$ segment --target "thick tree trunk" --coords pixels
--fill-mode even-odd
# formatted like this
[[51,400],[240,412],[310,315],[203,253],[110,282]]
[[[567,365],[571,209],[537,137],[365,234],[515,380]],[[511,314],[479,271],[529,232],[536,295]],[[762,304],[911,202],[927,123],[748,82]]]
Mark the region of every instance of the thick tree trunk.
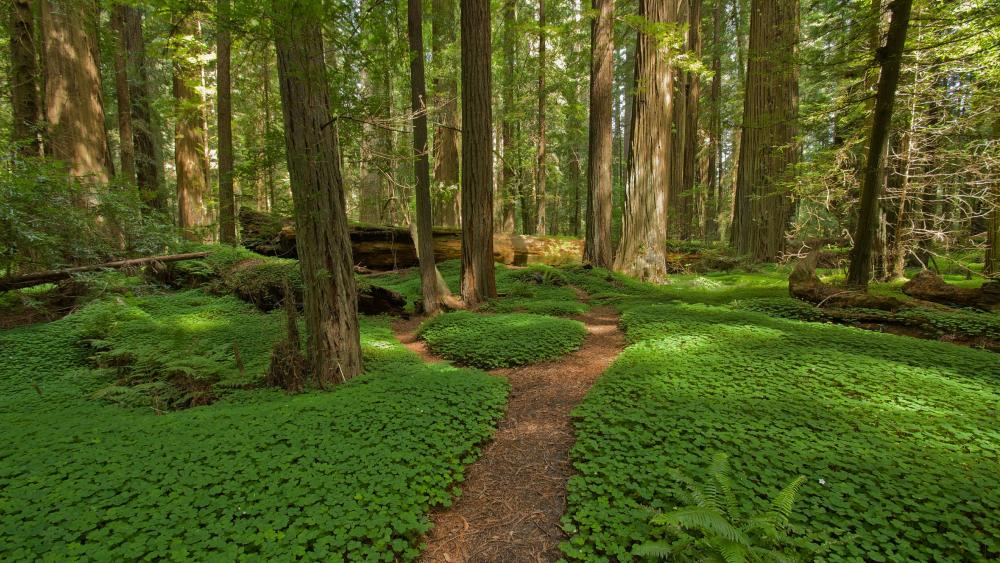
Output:
[[[699,112],[700,78],[697,72],[687,71],[685,83],[686,92],[685,121],[685,134],[683,153],[682,213],[679,231],[681,240],[690,240],[694,234],[693,227],[695,220],[695,195],[699,138]],[[689,27],[687,39],[687,49],[694,53],[695,60],[701,60],[702,44],[700,29],[702,0],[688,0],[689,11],[688,16]]]
[[707,170],[707,192],[704,225],[704,240],[709,241],[715,241],[718,236],[718,219],[720,196],[720,183],[719,178],[722,165],[721,158],[721,91],[722,71],[721,67],[722,45],[722,38],[723,0],[713,0],[712,47],[712,60],[711,67],[713,74],[709,97],[709,112]]
[[910,16],[911,0],[893,0],[889,8],[892,15],[885,47],[877,51],[876,56],[881,68],[862,186],[862,194],[848,275],[848,284],[859,287],[866,287],[872,276],[872,264],[873,247],[876,241],[876,229],[879,216],[879,200],[884,182],[884,164],[901,62]]
[[870,295],[865,292],[851,290],[823,283],[815,273],[819,254],[818,250],[813,252],[797,262],[789,279],[789,291],[791,296],[820,306],[839,308],[859,308],[895,311],[905,306],[905,302],[896,298]]
[[434,81],[434,93],[439,110],[440,125],[435,129],[434,140],[434,179],[443,188],[435,201],[436,207],[434,215],[437,224],[450,227],[458,227],[460,219],[459,167],[458,94],[454,60],[445,60],[446,54],[455,42],[455,0],[432,0],[432,56],[439,74]]
[[590,86],[589,142],[586,230],[584,261],[596,266],[611,269],[613,262],[611,239],[612,215],[612,113],[614,0],[591,0],[595,16],[591,30],[591,63]]
[[514,162],[514,114],[515,110],[514,97],[516,28],[516,0],[505,0],[503,6],[503,33],[504,79],[502,95],[503,119],[501,130],[502,156],[503,156],[501,184],[502,196],[500,233],[514,233],[516,228],[516,203],[518,192]]
[[988,310],[1000,308],[1000,281],[988,281],[979,288],[967,288],[955,286],[948,284],[938,275],[928,270],[922,270],[918,275],[903,285],[902,290],[906,295],[927,301],[962,307],[973,307]]
[[136,180],[143,202],[152,208],[161,211],[166,211],[166,200],[163,190],[163,163],[150,100],[151,96],[146,61],[146,48],[142,30],[142,14],[138,8],[118,3],[115,8],[121,19],[121,39],[126,55],[126,73],[128,77],[130,110],[130,124],[132,129]]
[[[666,250],[667,216],[671,125],[673,109],[673,85],[670,55],[658,37],[638,33],[635,57],[635,72],[631,128],[622,234],[614,261],[614,269],[640,279],[656,282],[662,281],[666,274],[665,254]],[[671,0],[639,0],[639,15],[648,21],[656,23],[673,23],[676,16]]]
[[[673,97],[670,153],[668,203],[668,235],[683,238],[686,231],[685,224],[689,219],[687,211],[689,194],[685,193],[684,179],[685,163],[685,149],[687,142],[687,86],[688,74],[680,68],[672,68],[674,99]],[[689,0],[678,0],[677,23],[682,26],[688,25]],[[682,47],[686,52],[689,48],[686,36]]]
[[178,225],[182,230],[183,236],[189,240],[205,240],[209,238],[203,229],[209,221],[207,203],[210,195],[204,161],[203,100],[198,88],[201,77],[199,60],[182,43],[186,36],[195,36],[198,32],[197,20],[189,14],[183,14],[174,22],[175,35],[172,39],[173,92],[175,113],[174,150],[176,181],[176,195],[178,211]]
[[220,234],[219,241],[223,244],[236,244],[236,211],[233,176],[234,170],[234,156],[232,124],[231,75],[231,7],[230,0],[217,0],[217,74],[216,78],[217,88],[217,119],[219,183],[219,224]]
[[131,114],[131,106],[128,70],[128,54],[124,36],[125,22],[125,9],[121,4],[114,4],[111,18],[116,40],[114,55],[115,79],[115,87],[117,106],[117,118],[119,133],[120,175],[126,182],[130,184],[136,181],[134,138]]
[[[99,66],[95,58],[96,39],[90,35],[95,28],[95,5],[84,0],[42,0],[41,18],[44,38],[46,117],[52,156],[66,163],[71,176],[90,182],[105,183],[110,179],[111,167],[108,155]],[[87,196],[80,204],[89,206],[96,202],[93,196]]]
[[467,306],[473,307],[485,300],[496,296],[493,256],[493,205],[491,63],[490,0],[461,0],[461,58],[463,143],[462,141],[462,260],[461,293]]
[[273,0],[274,28],[284,123],[287,161],[299,234],[298,251],[304,287],[304,308],[309,342],[308,351],[312,372],[317,381],[328,383],[347,380],[359,374],[362,368],[357,311],[357,297],[336,134],[329,110],[330,106],[321,27],[323,15],[319,5],[305,0]]
[[753,0],[751,7],[749,52],[747,66],[743,124],[736,181],[736,194],[731,243],[738,252],[760,261],[775,260],[784,249],[784,234],[793,209],[789,183],[800,151],[796,143],[798,102],[797,60],[799,0]]
[[427,117],[425,101],[426,93],[424,61],[421,0],[408,0],[408,38],[410,57],[411,107],[413,112],[413,146],[415,161],[416,237],[415,242],[420,268],[424,312],[433,315],[439,311],[443,300],[448,293],[447,285],[439,282],[441,278],[436,268],[433,249],[429,162],[427,142]]
[[538,0],[538,62],[537,95],[537,128],[535,174],[535,191],[537,208],[535,213],[536,225],[534,232],[540,235],[547,235],[546,212],[547,201],[546,188],[546,146],[545,135],[546,131],[545,108],[546,87],[545,82],[546,48],[546,33],[545,0]]
[[19,145],[18,150],[23,156],[39,156],[41,148],[39,140],[39,119],[41,115],[39,102],[38,83],[39,76],[37,60],[35,32],[35,22],[31,0],[11,0],[8,15],[8,26],[10,53],[10,67],[9,72],[12,118],[12,140]]

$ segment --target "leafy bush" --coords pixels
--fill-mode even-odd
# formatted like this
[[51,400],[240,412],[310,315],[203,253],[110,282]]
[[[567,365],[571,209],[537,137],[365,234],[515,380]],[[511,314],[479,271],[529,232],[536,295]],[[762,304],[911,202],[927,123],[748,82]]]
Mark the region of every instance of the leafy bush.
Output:
[[576,349],[582,344],[586,331],[581,322],[540,315],[519,313],[505,314],[480,314],[467,311],[457,311],[437,316],[425,322],[420,329],[420,335],[434,353],[463,364],[488,369],[523,365],[560,357]]
[[675,472],[674,479],[686,487],[678,493],[679,498],[686,506],[653,516],[649,523],[663,529],[667,536],[666,540],[643,544],[634,550],[633,554],[684,561],[713,561],[782,562],[798,560],[789,542],[787,530],[795,499],[805,479],[801,476],[793,480],[771,498],[769,509],[760,514],[745,515],[739,505],[734,489],[734,483],[727,455],[717,453],[708,469],[704,485],[679,472]]
[[[213,405],[155,416],[152,412],[106,406],[85,397],[101,384],[88,376],[84,350],[75,345],[84,316],[74,314],[57,322],[0,332],[0,423],[7,444],[0,451],[0,561],[133,560],[411,560],[417,557],[422,534],[431,527],[426,512],[433,505],[448,505],[466,466],[479,454],[476,446],[488,438],[504,410],[507,384],[479,371],[423,363],[394,339],[386,321],[363,319],[361,332],[366,374],[330,391],[289,396],[272,390],[238,390]],[[259,359],[249,345],[243,355],[248,366],[266,362],[266,352]],[[269,337],[255,327],[233,325],[229,328],[259,338]],[[197,323],[223,322],[223,318],[196,317]],[[131,314],[153,313],[132,303]]]
[[[745,510],[763,511],[765,495],[798,475],[807,476],[790,536],[814,549],[816,561],[867,560],[979,561],[1000,558],[1000,489],[996,485],[1000,467],[1000,428],[995,411],[1000,398],[1000,364],[993,353],[937,342],[862,331],[834,325],[798,323],[720,307],[700,305],[631,305],[626,297],[618,301],[631,346],[620,355],[575,411],[577,440],[571,453],[579,474],[570,480],[565,528],[572,536],[563,551],[572,559],[631,561],[634,546],[659,539],[662,531],[649,523],[647,508],[666,512],[677,506],[681,491],[670,479],[672,470],[695,471],[707,449],[725,452],[742,473],[756,478],[737,487]],[[795,532],[807,523],[810,533]]]

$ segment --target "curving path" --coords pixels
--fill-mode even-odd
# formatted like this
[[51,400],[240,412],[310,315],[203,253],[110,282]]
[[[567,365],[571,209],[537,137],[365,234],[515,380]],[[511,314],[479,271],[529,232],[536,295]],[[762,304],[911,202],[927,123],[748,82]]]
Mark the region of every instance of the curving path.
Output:
[[[484,447],[481,458],[467,468],[461,497],[449,508],[432,512],[434,527],[426,539],[427,548],[420,560],[431,562],[516,562],[555,561],[562,555],[557,545],[566,538],[559,524],[565,508],[567,480],[573,473],[568,453],[575,439],[570,414],[596,380],[625,346],[624,336],[618,328],[618,315],[612,308],[600,306],[574,318],[585,324],[588,334],[580,350],[559,359],[517,368],[496,369],[489,372],[507,378],[512,387],[505,418],[501,422],[493,440]],[[439,361],[415,335],[419,319],[397,323],[393,328],[401,342],[428,361]]]

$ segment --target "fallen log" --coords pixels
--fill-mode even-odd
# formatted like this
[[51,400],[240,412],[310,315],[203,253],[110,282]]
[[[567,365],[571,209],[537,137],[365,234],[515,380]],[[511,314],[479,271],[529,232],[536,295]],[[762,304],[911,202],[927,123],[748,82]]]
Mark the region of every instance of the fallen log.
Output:
[[7,291],[26,288],[47,283],[52,283],[68,279],[77,274],[110,269],[119,269],[142,266],[153,264],[161,264],[203,258],[207,256],[209,252],[194,252],[188,253],[148,257],[115,261],[100,264],[55,270],[51,270],[0,279],[0,291]]
[[1000,308],[1000,281],[987,281],[979,288],[963,288],[946,283],[941,276],[925,269],[902,286],[902,290],[906,295],[923,300],[949,305],[964,307],[971,307],[986,310],[992,310]]
[[905,302],[897,298],[885,296],[875,296],[864,292],[838,287],[822,282],[816,274],[816,268],[819,252],[814,250],[805,257],[797,262],[789,279],[789,292],[792,297],[815,304],[822,307],[839,308],[862,308],[895,311],[906,306]]
[[[409,229],[404,227],[352,225],[350,231],[355,265],[375,270],[388,270],[413,267],[419,264]],[[536,263],[557,265],[580,262],[584,245],[581,240],[542,236],[496,234],[493,238],[495,261],[506,264],[521,265]],[[296,257],[294,221],[287,218],[279,218],[243,207],[239,215],[243,246],[259,254],[291,258]],[[433,228],[435,261],[441,261],[461,258],[461,231],[456,229]]]

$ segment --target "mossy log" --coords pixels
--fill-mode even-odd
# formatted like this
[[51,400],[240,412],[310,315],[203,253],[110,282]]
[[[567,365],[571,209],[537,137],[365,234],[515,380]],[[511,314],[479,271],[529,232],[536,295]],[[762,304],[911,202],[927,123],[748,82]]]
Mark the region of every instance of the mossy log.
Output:
[[905,302],[897,298],[885,296],[876,296],[863,292],[835,286],[822,282],[816,274],[816,267],[819,256],[818,251],[812,251],[804,258],[797,262],[789,279],[789,291],[791,296],[823,307],[838,308],[862,308],[895,311],[906,306]]
[[76,274],[112,269],[119,269],[132,268],[156,264],[198,259],[206,257],[208,252],[186,253],[129,259],[103,263],[94,265],[69,268],[58,270],[51,270],[4,278],[0,279],[0,292],[26,288],[47,283],[53,283],[72,278]]
[[902,290],[906,295],[919,299],[953,306],[970,307],[986,310],[994,310],[1000,307],[1000,281],[988,281],[979,288],[964,288],[948,284],[938,275],[926,269],[902,286]]
[[[355,265],[379,271],[413,267],[419,264],[410,230],[404,227],[352,225],[350,231]],[[495,261],[506,264],[521,265],[536,263],[555,265],[579,262],[583,251],[582,240],[552,237],[505,234],[496,234],[493,238]],[[296,257],[294,221],[287,218],[280,218],[243,207],[240,211],[239,219],[241,224],[243,246],[259,254],[292,258]],[[434,228],[433,232],[435,261],[439,261],[461,258],[461,231],[456,229]]]

